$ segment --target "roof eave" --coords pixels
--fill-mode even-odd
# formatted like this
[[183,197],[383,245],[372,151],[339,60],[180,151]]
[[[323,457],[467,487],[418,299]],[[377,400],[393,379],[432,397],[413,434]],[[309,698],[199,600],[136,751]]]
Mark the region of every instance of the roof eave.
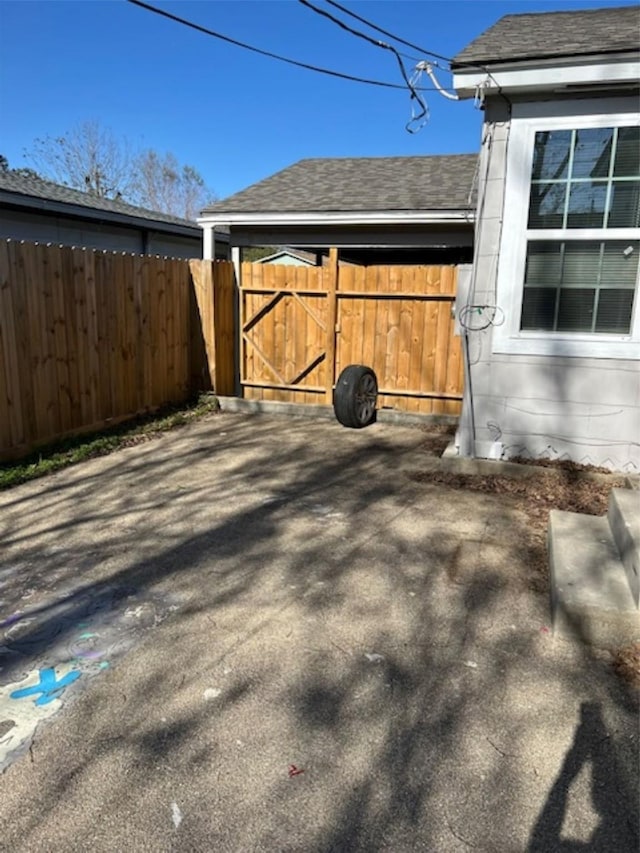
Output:
[[598,90],[636,88],[640,77],[640,51],[626,51],[621,53],[519,60],[515,61],[493,61],[478,67],[454,67],[453,85],[461,99],[475,97],[479,90],[483,91],[485,97],[494,94],[525,94],[535,92],[560,93],[579,88],[591,88]]
[[423,224],[443,224],[473,222],[475,217],[475,209],[470,207],[465,209],[427,210],[350,211],[268,211],[203,211],[197,223],[203,227],[232,226],[253,226],[276,225],[283,226],[374,225]]
[[81,205],[65,202],[61,202],[7,190],[0,190],[0,205],[16,208],[28,209],[54,213],[80,219],[88,219],[94,221],[105,222],[152,231],[175,234],[180,236],[201,238],[201,227],[196,223],[190,225],[168,222]]

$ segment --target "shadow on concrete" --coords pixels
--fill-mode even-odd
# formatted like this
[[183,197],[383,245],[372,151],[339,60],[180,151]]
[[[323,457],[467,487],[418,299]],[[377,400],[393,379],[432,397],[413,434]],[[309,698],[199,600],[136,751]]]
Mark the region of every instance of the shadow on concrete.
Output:
[[[585,655],[565,660],[539,651],[548,602],[526,586],[527,568],[521,550],[528,519],[502,496],[472,495],[407,479],[422,434],[410,440],[389,429],[356,436],[330,424],[255,418],[215,418],[172,438],[111,458],[99,472],[91,466],[21,489],[5,503],[16,511],[36,513],[33,525],[18,524],[5,530],[12,584],[46,584],[47,575],[75,585],[65,604],[63,625],[54,607],[41,604],[32,639],[42,652],[47,633],[73,635],[89,595],[94,607],[115,607],[113,589],[182,595],[181,609],[150,633],[147,642],[60,714],[35,746],[35,763],[18,762],[0,779],[2,816],[11,849],[64,849],[63,825],[73,818],[76,837],[91,838],[96,849],[134,849],[143,837],[153,848],[159,826],[153,803],[169,801],[178,779],[184,818],[179,849],[354,851],[393,850],[524,849],[554,838],[563,809],[562,792],[579,766],[591,759],[600,779],[618,771],[617,747],[596,710],[604,702],[624,716],[630,713],[614,680]],[[531,733],[552,729],[559,694],[565,709],[586,708],[563,770],[536,821],[545,792],[538,792],[528,766]],[[504,584],[479,572],[451,576],[450,566],[462,539],[505,538]],[[609,801],[618,793],[610,787],[595,804],[613,849],[622,850],[632,836]],[[226,687],[214,704],[199,701],[208,685]],[[305,774],[292,781],[286,766],[304,762]],[[10,680],[19,663],[9,657],[1,679]],[[125,676],[135,662],[135,679]]]
[[[574,739],[532,832],[527,853],[541,853],[552,850],[558,853],[578,852],[601,853],[612,850],[612,839],[617,838],[615,850],[637,850],[640,819],[638,801],[627,788],[612,746],[611,735],[605,726],[600,703],[584,702],[580,709],[580,721],[576,729]],[[574,841],[563,839],[563,826],[568,809],[568,800],[572,784],[587,764],[591,772],[590,792],[592,808],[598,819],[597,827],[586,841]],[[618,796],[611,796],[612,787]]]

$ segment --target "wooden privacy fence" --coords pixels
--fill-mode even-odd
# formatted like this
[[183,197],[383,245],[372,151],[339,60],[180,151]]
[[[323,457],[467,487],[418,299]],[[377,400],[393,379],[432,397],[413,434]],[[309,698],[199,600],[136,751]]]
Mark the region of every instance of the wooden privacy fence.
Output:
[[380,388],[380,406],[431,414],[460,414],[463,385],[463,367],[460,340],[454,336],[453,308],[456,290],[456,267],[446,266],[338,266],[336,252],[332,250],[328,267],[299,267],[244,263],[241,268],[240,302],[241,344],[240,378],[245,398],[268,400],[286,400],[304,403],[331,403],[334,381],[347,364],[366,364],[376,371]]
[[298,267],[242,263],[239,289],[231,262],[172,259],[7,241],[0,243],[0,459],[22,455],[36,446],[79,432],[96,430],[169,403],[181,403],[197,390],[213,389],[223,396],[241,392],[245,398],[331,404],[335,379],[346,365],[360,363],[373,367],[380,383],[380,405],[414,412],[456,415],[460,410],[463,376],[460,340],[454,336],[452,310],[456,288],[456,268],[415,266],[338,266],[336,250],[332,250],[328,267]]
[[[220,393],[233,393],[233,296],[235,287],[232,264],[221,262],[216,294],[212,286],[212,262],[119,254],[66,247],[4,241],[0,243],[0,458],[19,456],[36,446],[79,432],[98,429],[166,404],[184,402],[194,390],[220,386]],[[212,324],[218,322],[219,341],[215,340]]]
[[236,392],[237,359],[236,354],[236,319],[237,289],[234,265],[228,261],[189,260],[193,296],[192,327],[190,332],[191,350],[191,390],[213,390],[220,395],[233,396]]

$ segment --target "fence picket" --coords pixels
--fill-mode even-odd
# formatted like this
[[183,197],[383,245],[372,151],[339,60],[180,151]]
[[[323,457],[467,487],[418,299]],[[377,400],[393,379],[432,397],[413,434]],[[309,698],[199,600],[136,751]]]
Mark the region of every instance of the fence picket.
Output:
[[[192,380],[192,338],[203,335],[199,320],[194,322],[189,311],[192,280],[188,261],[108,253],[69,247],[33,244],[6,240],[0,246],[0,459],[19,457],[38,446],[72,434],[94,430],[166,404],[185,401],[196,384]],[[225,370],[233,378],[233,321],[225,317],[226,338],[223,345],[229,348]],[[211,325],[205,338],[212,341],[211,364],[215,354],[213,306],[211,302]],[[235,287],[231,264],[222,272]],[[210,272],[212,264],[200,261]]]
[[[339,266],[335,298],[329,285],[329,268],[311,267],[302,268],[244,263],[240,299],[253,310],[245,314],[254,321],[240,353],[245,366],[242,380],[244,395],[252,399],[276,399],[311,403],[330,402],[331,392],[325,378],[334,361],[336,377],[347,364],[362,363],[375,369],[382,391],[379,405],[417,412],[459,414],[462,391],[462,368],[459,340],[453,337],[452,305],[455,294],[455,267],[378,266],[370,267]],[[332,354],[330,326],[333,316],[338,329]],[[333,297],[338,304],[334,312],[331,307]]]
[[[98,428],[169,403],[184,401],[193,390],[211,387],[219,394],[234,395],[238,370],[244,397],[314,403],[330,402],[332,363],[336,377],[347,364],[364,363],[376,369],[381,387],[380,404],[415,412],[459,413],[462,390],[462,360],[459,339],[454,337],[451,311],[457,275],[454,267],[359,267],[336,264],[334,290],[331,267],[300,268],[242,263],[242,281],[237,284],[232,263],[125,255],[81,249],[4,241],[0,246],[0,459],[22,455],[34,447],[74,433]],[[241,323],[256,318],[245,333],[238,323],[238,304]]]

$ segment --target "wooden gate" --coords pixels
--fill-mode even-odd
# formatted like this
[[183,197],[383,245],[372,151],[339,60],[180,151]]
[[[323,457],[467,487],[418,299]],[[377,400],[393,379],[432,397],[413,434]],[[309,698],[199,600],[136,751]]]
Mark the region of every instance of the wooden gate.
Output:
[[463,373],[460,339],[454,336],[453,308],[456,290],[456,267],[446,266],[338,266],[336,252],[332,249],[328,267],[305,267],[244,263],[241,268],[240,299],[241,340],[240,379],[245,398],[306,403],[331,403],[335,379],[347,364],[366,364],[375,370],[380,388],[379,406],[429,414],[459,414],[462,399]]

